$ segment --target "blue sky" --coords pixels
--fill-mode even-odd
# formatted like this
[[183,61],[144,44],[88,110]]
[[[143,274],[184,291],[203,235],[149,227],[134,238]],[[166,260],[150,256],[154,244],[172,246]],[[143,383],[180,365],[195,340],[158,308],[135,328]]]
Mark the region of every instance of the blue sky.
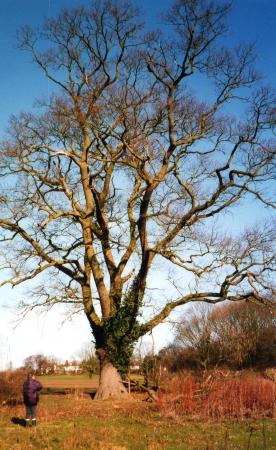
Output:
[[[89,4],[89,0],[1,0],[0,5],[0,56],[1,60],[0,81],[0,132],[5,128],[9,116],[19,111],[31,108],[34,98],[46,93],[50,88],[43,76],[35,66],[30,63],[30,55],[16,48],[16,30],[21,26],[26,24],[33,25],[38,25],[43,22],[44,17],[53,16],[64,7],[73,7],[82,4]],[[273,83],[276,75],[276,25],[276,0],[233,0],[233,10],[229,20],[229,28],[228,41],[234,44],[240,41],[256,41],[259,58],[258,66],[262,73],[266,75],[266,83]],[[147,17],[161,28],[161,22],[158,17],[160,12],[164,12],[171,3],[171,0],[136,0],[136,4],[145,12]]]
[[[44,17],[53,16],[64,7],[70,7],[89,3],[89,1],[71,0],[0,0],[0,58],[1,62],[0,79],[0,141],[3,136],[3,131],[11,114],[17,114],[20,110],[30,110],[36,97],[47,94],[52,88],[36,67],[30,63],[30,55],[21,51],[16,48],[16,30],[25,24],[38,25],[43,22]],[[67,358],[75,354],[84,341],[88,341],[91,337],[86,319],[78,318],[72,323],[61,329],[59,325],[62,319],[56,313],[44,318],[32,317],[15,329],[11,324],[11,313],[4,309],[0,309],[0,369],[4,362],[11,359],[15,365],[19,365],[22,359],[32,353],[41,352]],[[255,41],[259,57],[258,62],[258,68],[265,76],[265,83],[274,84],[276,77],[276,0],[233,0],[233,10],[229,20],[229,33],[227,37],[228,42],[234,45],[241,41]],[[172,2],[168,0],[137,0],[136,4],[144,10],[147,18],[161,27],[161,22],[157,15],[165,10]],[[18,294],[7,288],[0,290],[0,306],[9,303],[9,299],[16,298]],[[156,341],[162,341],[162,332],[157,333]],[[67,348],[63,347],[62,340],[68,343]],[[247,215],[244,209],[241,214]],[[49,338],[49,327],[51,331]]]

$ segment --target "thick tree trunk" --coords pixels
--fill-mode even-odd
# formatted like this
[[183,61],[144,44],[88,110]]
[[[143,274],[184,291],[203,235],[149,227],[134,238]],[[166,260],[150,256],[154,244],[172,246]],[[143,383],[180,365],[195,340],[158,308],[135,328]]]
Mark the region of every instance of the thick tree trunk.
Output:
[[100,360],[100,375],[99,386],[94,399],[102,399],[100,400],[109,399],[119,399],[128,398],[129,394],[122,381],[122,379],[118,371],[110,361],[105,355],[105,351],[102,349],[98,349],[97,354]]

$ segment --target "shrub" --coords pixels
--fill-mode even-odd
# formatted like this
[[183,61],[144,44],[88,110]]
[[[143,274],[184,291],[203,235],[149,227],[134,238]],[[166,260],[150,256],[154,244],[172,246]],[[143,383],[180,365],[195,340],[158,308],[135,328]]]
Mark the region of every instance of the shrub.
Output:
[[273,381],[276,382],[276,367],[271,367],[273,368],[269,368],[264,371],[264,377]]
[[1,404],[14,404],[22,402],[22,386],[26,375],[24,371],[20,370],[12,370],[0,372],[0,400]]
[[171,379],[166,380],[165,387],[161,390],[159,395],[158,406],[162,413],[174,415],[190,415],[202,418],[229,418],[260,417],[276,417],[276,386],[274,382],[263,378],[259,375],[233,376],[228,377],[224,375],[213,373],[209,373],[207,377],[196,379],[193,375],[184,376],[181,374],[175,376]]

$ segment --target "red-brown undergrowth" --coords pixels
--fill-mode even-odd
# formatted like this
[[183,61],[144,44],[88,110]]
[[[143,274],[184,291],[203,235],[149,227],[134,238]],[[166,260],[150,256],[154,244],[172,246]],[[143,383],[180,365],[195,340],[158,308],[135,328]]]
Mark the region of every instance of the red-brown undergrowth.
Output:
[[167,379],[160,391],[158,403],[158,407],[163,414],[176,416],[181,415],[188,415],[201,418],[217,418],[276,417],[276,383],[270,380],[264,379],[260,375],[252,374],[238,377],[232,376],[229,377],[224,375],[214,373],[202,378],[196,378],[192,375],[182,374]]
[[12,370],[10,371],[6,371],[0,372],[0,403],[3,404],[19,403],[22,402],[22,387],[25,376],[25,372],[21,370]]

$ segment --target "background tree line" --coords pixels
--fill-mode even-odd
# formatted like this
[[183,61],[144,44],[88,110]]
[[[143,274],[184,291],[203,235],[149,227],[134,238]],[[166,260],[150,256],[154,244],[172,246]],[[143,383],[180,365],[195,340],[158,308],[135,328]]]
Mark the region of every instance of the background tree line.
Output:
[[[250,368],[263,369],[276,366],[276,309],[259,304],[245,301],[243,302],[226,304],[215,308],[209,308],[205,305],[192,309],[190,315],[181,317],[175,329],[175,336],[172,343],[159,351],[158,355],[149,349],[142,354],[136,351],[131,362],[130,373],[139,373],[144,376],[145,385],[151,385],[158,386],[159,382],[164,371],[176,372],[183,369],[192,369],[196,370],[209,369],[217,367],[225,367],[235,370]],[[27,356],[23,362],[23,370],[33,370],[38,375],[51,375],[59,372],[61,367],[70,365],[67,360],[63,365],[56,357],[39,354]],[[95,352],[95,348],[92,343],[88,343],[83,346],[78,355],[71,364],[78,366],[80,372],[86,373],[91,377],[99,372],[99,362]]]
[[226,304],[213,309],[203,308],[194,309],[190,317],[184,317],[176,327],[175,339],[171,345],[161,350],[159,354],[160,361],[170,370],[175,371],[186,368],[195,369],[207,369],[219,366],[223,366],[232,369],[256,368],[261,369],[276,366],[276,313],[275,308],[268,308],[263,305],[244,301],[245,302]]
[[[134,371],[144,376],[145,385],[152,385],[157,386],[164,371],[176,372],[183,369],[192,369],[196,370],[209,369],[217,367],[225,367],[235,370],[250,368],[263,369],[276,366],[276,312],[275,308],[245,301],[244,302],[224,304],[215,308],[209,308],[204,305],[192,309],[190,314],[181,317],[175,329],[175,336],[172,343],[159,351],[158,356],[149,350],[141,354],[136,350],[130,366],[135,367]],[[38,354],[27,357],[23,363],[24,370],[32,369],[39,375],[55,373],[60,364],[57,358]],[[87,373],[91,377],[99,372],[99,362],[95,352],[95,346],[91,343],[86,343],[81,350],[75,363],[83,373]]]

